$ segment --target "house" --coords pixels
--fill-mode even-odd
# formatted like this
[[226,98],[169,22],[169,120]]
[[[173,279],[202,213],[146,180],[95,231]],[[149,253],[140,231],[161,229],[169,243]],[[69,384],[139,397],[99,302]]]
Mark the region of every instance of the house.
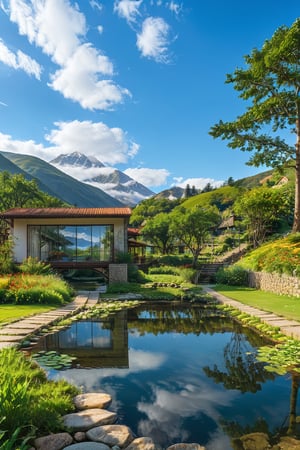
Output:
[[8,224],[14,241],[14,258],[16,263],[20,263],[25,259],[30,256],[49,263],[56,269],[85,268],[101,269],[110,267],[109,272],[113,269],[112,265],[116,262],[116,254],[128,252],[128,240],[127,233],[128,223],[131,213],[131,209],[126,207],[100,208],[14,208],[6,211],[0,215]]

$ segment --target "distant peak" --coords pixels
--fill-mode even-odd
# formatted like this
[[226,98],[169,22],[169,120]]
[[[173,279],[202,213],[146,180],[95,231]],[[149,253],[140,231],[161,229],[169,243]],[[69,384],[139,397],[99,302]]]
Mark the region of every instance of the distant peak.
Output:
[[92,167],[105,167],[105,165],[101,162],[94,156],[86,156],[85,154],[76,151],[66,154],[62,154],[57,157],[51,161],[49,162],[52,164],[58,166],[69,166],[89,168]]

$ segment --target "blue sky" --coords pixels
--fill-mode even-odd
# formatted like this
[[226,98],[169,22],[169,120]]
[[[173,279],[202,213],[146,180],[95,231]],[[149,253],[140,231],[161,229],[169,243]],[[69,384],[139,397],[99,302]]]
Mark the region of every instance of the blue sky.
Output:
[[[245,110],[245,105],[231,85],[225,84],[226,74],[244,65],[243,57],[255,47],[260,48],[280,25],[290,26],[300,14],[299,0],[274,1],[264,0],[248,2],[233,0],[208,2],[199,0],[105,0],[0,0],[0,150],[33,155],[49,161],[60,154],[76,151],[95,156],[106,165],[118,168],[156,192],[171,186],[190,184],[200,188],[206,184],[253,175],[266,169],[246,166],[249,155],[237,150],[228,149],[224,141],[214,139],[208,134],[210,127],[220,120],[233,120]],[[74,171],[73,176],[80,178]]]

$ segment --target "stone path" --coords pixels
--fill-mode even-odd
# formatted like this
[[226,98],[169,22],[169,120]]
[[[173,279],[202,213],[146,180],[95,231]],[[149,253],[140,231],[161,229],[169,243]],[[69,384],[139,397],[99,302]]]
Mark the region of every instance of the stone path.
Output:
[[215,298],[222,303],[229,305],[241,311],[251,315],[257,317],[262,321],[269,325],[276,327],[280,327],[280,331],[284,334],[293,338],[300,340],[300,322],[289,320],[285,318],[270,312],[260,310],[260,309],[241,303],[235,300],[229,298],[215,291],[211,288],[207,286],[203,286],[203,290]]
[[41,328],[46,327],[63,318],[77,313],[84,307],[92,307],[98,302],[100,290],[88,291],[79,292],[75,298],[74,301],[64,306],[54,310],[39,314],[34,315],[3,326],[0,329],[0,350],[5,347],[16,346],[27,337],[39,331]]

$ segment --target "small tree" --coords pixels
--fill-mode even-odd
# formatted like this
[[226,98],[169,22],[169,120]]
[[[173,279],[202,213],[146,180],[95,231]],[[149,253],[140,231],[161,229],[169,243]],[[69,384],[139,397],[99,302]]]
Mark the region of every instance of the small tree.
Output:
[[248,227],[253,246],[256,247],[264,241],[266,234],[272,225],[279,221],[282,217],[286,216],[290,208],[289,197],[282,194],[282,190],[262,187],[250,190],[237,200],[234,206],[235,213],[243,217],[245,225]]
[[171,250],[173,246],[174,238],[173,232],[170,227],[170,218],[169,214],[165,213],[161,213],[156,216],[152,218],[147,220],[146,225],[142,228],[141,233],[144,239],[145,239],[157,247],[162,254],[168,254]]
[[201,251],[204,247],[210,235],[220,222],[220,215],[216,207],[197,207],[190,209],[186,209],[182,207],[175,210],[170,214],[171,224],[171,230],[178,240],[180,242],[184,244],[191,252],[193,256],[193,268],[196,267],[198,258]]

